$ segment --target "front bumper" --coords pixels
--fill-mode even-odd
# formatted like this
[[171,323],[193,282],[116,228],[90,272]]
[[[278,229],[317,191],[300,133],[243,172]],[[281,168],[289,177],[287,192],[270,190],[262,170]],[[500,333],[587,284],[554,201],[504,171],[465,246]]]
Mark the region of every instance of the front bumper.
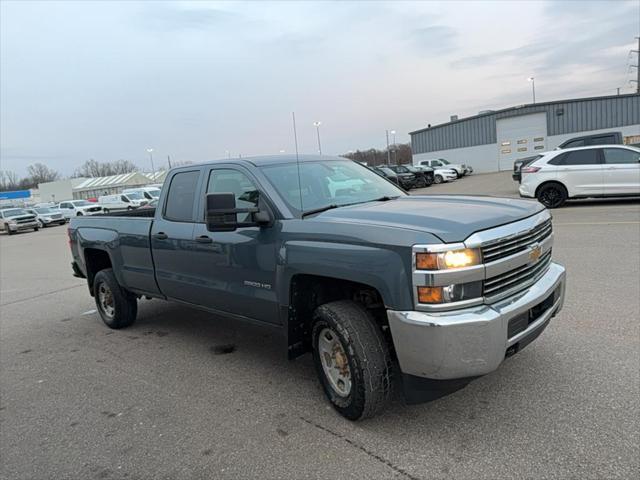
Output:
[[37,228],[41,225],[36,221],[32,221],[34,222],[15,224],[8,224],[8,229],[13,232],[32,229]]
[[[456,311],[441,312],[400,311],[388,310],[388,319],[399,364],[403,374],[436,380],[455,379],[480,376],[496,370],[506,357],[528,344],[548,326],[549,320],[563,307],[565,287],[565,268],[552,262],[547,272],[540,280],[524,291],[491,305],[484,305]],[[509,338],[508,332],[510,320],[532,310],[539,314],[530,320],[527,328]],[[550,307],[541,312],[537,312],[535,308],[555,293],[554,300]]]

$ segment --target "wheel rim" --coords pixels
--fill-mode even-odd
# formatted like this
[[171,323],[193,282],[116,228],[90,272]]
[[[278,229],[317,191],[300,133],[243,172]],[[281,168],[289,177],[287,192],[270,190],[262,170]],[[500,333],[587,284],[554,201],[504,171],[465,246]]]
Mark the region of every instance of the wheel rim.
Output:
[[98,289],[98,304],[102,312],[109,318],[113,318],[115,313],[115,306],[114,301],[113,294],[110,288],[103,282],[99,284]]
[[549,187],[542,191],[540,198],[541,202],[546,206],[552,207],[557,205],[561,200],[562,196],[559,190],[553,187]]
[[350,394],[352,385],[351,377],[351,373],[347,356],[341,343],[336,333],[331,328],[324,328],[320,333],[318,340],[318,349],[324,373],[335,393],[342,397],[346,397]]
[[435,183],[439,184],[440,182],[441,184],[442,178],[441,176],[435,176]]

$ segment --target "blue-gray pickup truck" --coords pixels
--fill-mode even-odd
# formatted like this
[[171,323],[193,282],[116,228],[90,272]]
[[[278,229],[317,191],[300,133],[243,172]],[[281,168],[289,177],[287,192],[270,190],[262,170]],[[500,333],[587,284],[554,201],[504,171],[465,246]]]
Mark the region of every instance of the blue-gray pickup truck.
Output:
[[366,167],[343,158],[322,156],[269,156],[185,166],[169,171],[157,206],[127,213],[72,218],[69,229],[74,275],[85,278],[101,319],[112,329],[130,326],[137,316],[137,300],[145,297],[174,301],[244,321],[250,321],[277,328],[286,340],[290,359],[311,352],[323,390],[337,411],[353,421],[380,413],[389,400],[395,385],[401,385],[408,403],[426,401],[451,393],[475,378],[496,370],[502,362],[535,339],[564,305],[565,269],[552,261],[553,234],[551,216],[538,202],[477,196],[410,195]]

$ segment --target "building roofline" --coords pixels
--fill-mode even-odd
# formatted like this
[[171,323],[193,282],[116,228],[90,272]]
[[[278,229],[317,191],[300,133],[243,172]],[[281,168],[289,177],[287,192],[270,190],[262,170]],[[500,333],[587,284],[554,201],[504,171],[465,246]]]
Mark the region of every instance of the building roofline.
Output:
[[634,93],[626,94],[578,98],[535,103],[531,103],[514,106],[481,114],[477,114],[469,117],[460,118],[460,119],[426,127],[413,131],[409,132],[409,135],[412,135],[459,123],[474,119],[498,114],[511,111],[516,111],[523,108],[530,107],[542,107],[556,104],[608,99],[635,97],[640,97],[640,94]]

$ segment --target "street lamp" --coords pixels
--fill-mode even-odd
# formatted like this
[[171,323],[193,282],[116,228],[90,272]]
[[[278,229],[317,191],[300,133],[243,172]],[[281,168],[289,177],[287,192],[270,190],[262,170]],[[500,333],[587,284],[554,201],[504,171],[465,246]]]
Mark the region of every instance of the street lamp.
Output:
[[321,145],[319,128],[322,122],[318,121],[317,121],[312,124],[316,127],[317,135],[318,147],[319,155],[322,155]]
[[395,130],[391,130],[390,134],[391,133],[393,137],[393,150],[394,164],[398,165],[397,164],[397,156],[396,137],[396,132]]
[[155,171],[153,161],[153,157],[152,152],[153,154],[153,148],[148,147],[146,150],[149,155],[152,170],[153,178],[154,182],[155,180]]
[[231,154],[229,150],[225,150],[226,155],[227,153],[227,158],[230,159],[231,159]]
[[533,101],[534,105],[536,103],[535,92],[535,78],[533,77],[529,77],[527,80],[532,83],[532,87]]

